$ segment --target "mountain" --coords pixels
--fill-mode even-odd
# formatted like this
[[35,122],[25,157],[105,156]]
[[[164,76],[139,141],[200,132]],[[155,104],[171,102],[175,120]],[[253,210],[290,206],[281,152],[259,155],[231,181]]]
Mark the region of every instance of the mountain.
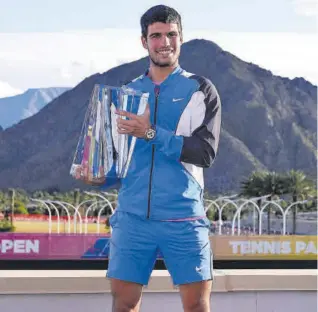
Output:
[[21,94],[15,96],[0,98],[0,126],[5,129],[17,123],[21,120],[30,117],[35,114],[39,112],[44,106],[71,88],[60,87],[50,88],[28,89],[25,93]]
[[[264,169],[280,171],[299,169],[315,178],[317,157],[316,151],[317,131],[316,127],[317,87],[302,78],[290,79],[273,75],[270,71],[261,68],[257,65],[245,62],[230,53],[223,50],[213,42],[202,40],[193,40],[183,44],[180,60],[181,66],[188,71],[208,77],[215,85],[219,92],[222,103],[222,127],[219,151],[213,167],[205,171],[206,189],[212,193],[237,191],[243,178],[249,175],[252,170]],[[71,90],[67,91],[47,105],[37,114],[0,133],[0,188],[19,187],[30,190],[56,188],[62,191],[73,187],[88,188],[85,185],[71,178],[69,171],[92,88],[97,83],[119,86],[143,73],[148,65],[148,59],[145,58],[116,67],[102,74],[96,74],[86,79]]]

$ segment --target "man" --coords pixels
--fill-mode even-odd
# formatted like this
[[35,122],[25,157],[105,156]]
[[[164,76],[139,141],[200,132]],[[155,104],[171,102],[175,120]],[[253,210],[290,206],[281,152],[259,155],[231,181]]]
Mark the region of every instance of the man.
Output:
[[[145,113],[139,116],[121,111],[116,112],[120,116],[127,116],[127,119],[119,118],[117,124],[119,133],[132,135],[138,138],[127,175],[121,182],[116,211],[110,218],[112,229],[110,245],[109,265],[107,275],[110,279],[113,298],[113,311],[139,311],[143,285],[147,285],[159,250],[163,256],[165,263],[174,284],[179,287],[184,312],[210,312],[210,295],[212,280],[212,254],[209,239],[209,222],[205,214],[203,202],[203,168],[211,167],[218,149],[221,119],[221,108],[220,99],[214,85],[207,79],[187,72],[181,68],[178,61],[182,42],[182,27],[180,15],[173,9],[162,4],[151,8],[141,17],[142,45],[149,53],[150,65],[146,73],[132,81],[126,86],[149,93],[149,103]],[[112,181],[108,180],[101,190],[112,187]]]

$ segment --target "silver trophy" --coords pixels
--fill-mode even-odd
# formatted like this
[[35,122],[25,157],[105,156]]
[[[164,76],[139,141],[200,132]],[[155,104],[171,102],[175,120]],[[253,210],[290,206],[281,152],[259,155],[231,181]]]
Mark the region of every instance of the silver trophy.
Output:
[[125,87],[115,87],[98,84],[96,84],[93,89],[89,102],[70,172],[74,178],[84,180],[89,183],[100,184],[104,183],[108,176],[124,178],[127,174],[137,138],[127,134],[119,134],[117,130],[117,119],[127,117],[117,115],[115,110],[121,110],[140,115],[144,113],[147,105],[149,94],[140,91]]

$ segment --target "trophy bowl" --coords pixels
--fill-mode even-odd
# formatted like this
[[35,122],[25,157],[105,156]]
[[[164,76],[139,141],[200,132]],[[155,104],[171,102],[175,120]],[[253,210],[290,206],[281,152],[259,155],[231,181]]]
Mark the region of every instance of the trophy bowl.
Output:
[[141,91],[125,87],[117,87],[99,84],[95,84],[91,94],[80,134],[71,167],[70,174],[76,179],[82,180],[86,183],[96,185],[101,185],[106,182],[107,177],[125,178],[127,174],[137,138],[127,134],[119,134],[117,130],[117,119],[127,117],[117,115],[115,110],[122,110],[139,115],[143,114],[147,105],[149,94]]

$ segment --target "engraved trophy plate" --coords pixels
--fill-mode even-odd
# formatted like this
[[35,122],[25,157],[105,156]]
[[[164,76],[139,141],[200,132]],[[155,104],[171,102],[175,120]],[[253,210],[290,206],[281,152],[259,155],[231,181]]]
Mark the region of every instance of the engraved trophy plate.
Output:
[[89,102],[70,172],[74,178],[84,180],[89,183],[98,184],[103,184],[108,175],[124,178],[127,174],[137,138],[126,134],[119,134],[117,131],[117,118],[127,118],[116,114],[116,109],[127,111],[138,115],[143,114],[147,105],[149,94],[136,90],[125,87],[115,87],[98,84],[96,84],[93,89]]

